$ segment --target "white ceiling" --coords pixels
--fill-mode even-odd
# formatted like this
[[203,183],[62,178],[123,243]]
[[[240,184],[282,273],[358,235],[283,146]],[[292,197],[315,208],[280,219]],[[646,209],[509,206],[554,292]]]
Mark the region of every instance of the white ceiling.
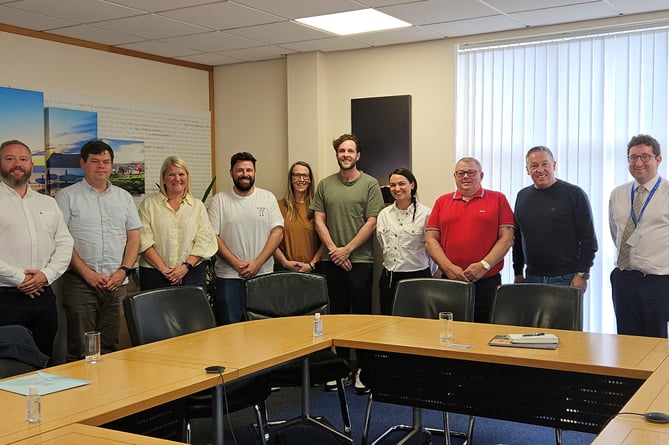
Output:
[[[0,0],[0,23],[21,27],[186,61],[215,66],[224,64],[276,58],[296,52],[335,51],[388,45],[602,18],[664,10],[669,10],[669,0],[227,0],[223,1],[201,0]],[[295,18],[360,9],[371,7],[412,24],[410,28],[340,37],[297,24]]]

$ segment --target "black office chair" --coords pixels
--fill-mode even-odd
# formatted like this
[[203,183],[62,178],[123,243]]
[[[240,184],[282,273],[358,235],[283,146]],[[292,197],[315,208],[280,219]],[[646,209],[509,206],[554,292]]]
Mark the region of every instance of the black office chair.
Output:
[[[580,288],[547,284],[523,283],[501,285],[496,289],[491,311],[490,323],[497,324],[581,331],[583,327],[583,292]],[[555,428],[556,438],[556,444],[562,445],[562,432],[560,428]]]
[[[420,318],[437,319],[439,312],[453,312],[454,321],[472,321],[474,312],[474,289],[472,284],[466,282],[434,278],[413,278],[399,281],[395,291],[392,315]],[[412,425],[396,425],[389,428],[371,444],[376,444],[395,431],[407,431],[402,440],[402,444],[417,434],[427,434],[429,439],[432,433],[444,434],[446,445],[450,444],[450,436],[467,439],[473,428],[474,417],[470,417],[468,433],[450,432],[448,413],[443,411],[444,429],[427,428],[422,425],[422,412],[420,407],[412,406]],[[363,382],[371,388],[367,404],[362,441],[363,445],[367,445],[373,400],[389,403],[401,403],[401,397],[392,397],[392,388],[385,388],[380,392],[371,373],[363,371]]]
[[0,327],[0,378],[8,377],[33,371],[47,366],[49,358],[38,349],[30,330],[21,325],[6,325]]
[[[195,286],[177,286],[151,290],[126,298],[123,303],[130,339],[133,345],[140,345],[216,327],[214,315],[203,288]],[[250,377],[231,381],[225,384],[226,404],[226,412],[233,412],[250,407],[254,408],[257,419],[260,438],[263,445],[270,439],[266,431],[266,410],[265,401],[271,392],[270,386],[264,378]],[[212,402],[213,390],[206,390],[186,397],[186,415],[184,426],[187,444],[191,439],[191,418],[211,417],[213,413]]]
[[580,288],[547,284],[520,283],[500,285],[496,290],[492,306],[490,323],[497,324],[581,331],[583,328],[583,292]]
[[[351,372],[348,362],[330,349],[326,349],[308,355],[308,370],[305,366],[306,361],[302,360],[290,363],[271,372],[266,376],[272,386],[302,386],[303,398],[302,415],[298,418],[287,421],[269,422],[282,428],[299,423],[311,424],[324,429],[340,439],[351,442],[351,424],[343,381]],[[329,301],[325,276],[317,274],[307,274],[295,272],[278,272],[252,278],[245,281],[245,313],[248,320],[304,315],[312,315],[316,313],[327,314],[329,309]],[[344,433],[338,431],[318,417],[312,417],[309,413],[309,383],[324,383],[331,380],[336,380],[344,429]]]

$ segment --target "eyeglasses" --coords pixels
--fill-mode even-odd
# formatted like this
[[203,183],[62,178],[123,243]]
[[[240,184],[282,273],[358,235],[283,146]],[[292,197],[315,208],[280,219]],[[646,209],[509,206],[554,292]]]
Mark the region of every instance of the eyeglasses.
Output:
[[658,156],[645,153],[646,154],[638,155],[629,155],[628,157],[628,161],[631,165],[637,162],[637,160],[641,159],[643,163],[648,163],[652,158],[656,158]]
[[291,177],[294,179],[310,180],[309,174],[297,173],[291,173]]
[[461,178],[465,177],[465,175],[469,177],[473,177],[477,175],[479,172],[478,170],[459,170],[454,172],[457,178]]

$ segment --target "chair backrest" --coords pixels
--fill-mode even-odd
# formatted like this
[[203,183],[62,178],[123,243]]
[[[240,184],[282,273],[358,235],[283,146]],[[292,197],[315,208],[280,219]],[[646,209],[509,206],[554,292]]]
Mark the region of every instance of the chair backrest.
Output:
[[174,286],[165,288],[149,290],[127,298],[123,302],[124,310],[130,338],[133,345],[139,345],[215,327],[216,325],[214,315],[203,288],[196,286]]
[[583,330],[583,293],[580,288],[548,284],[520,283],[500,285],[496,290],[491,311],[491,323],[522,326],[571,330]]
[[472,321],[474,310],[474,288],[471,283],[437,278],[414,278],[398,281],[395,292],[393,310],[393,315],[398,315],[419,318],[438,318],[439,312],[453,312],[454,321]]
[[251,320],[290,316],[314,314],[318,312],[324,314],[328,312],[329,300],[327,290],[327,284],[325,276],[317,274],[308,274],[296,272],[278,272],[255,277],[245,281],[245,311],[247,320]]

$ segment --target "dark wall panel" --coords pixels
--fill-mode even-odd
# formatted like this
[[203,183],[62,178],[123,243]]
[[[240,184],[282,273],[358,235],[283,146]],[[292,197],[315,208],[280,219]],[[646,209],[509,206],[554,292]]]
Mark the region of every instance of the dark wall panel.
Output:
[[361,140],[362,152],[358,167],[376,178],[382,186],[388,184],[388,174],[397,167],[411,168],[411,96],[406,94],[401,96],[393,96],[351,99],[351,132]]

